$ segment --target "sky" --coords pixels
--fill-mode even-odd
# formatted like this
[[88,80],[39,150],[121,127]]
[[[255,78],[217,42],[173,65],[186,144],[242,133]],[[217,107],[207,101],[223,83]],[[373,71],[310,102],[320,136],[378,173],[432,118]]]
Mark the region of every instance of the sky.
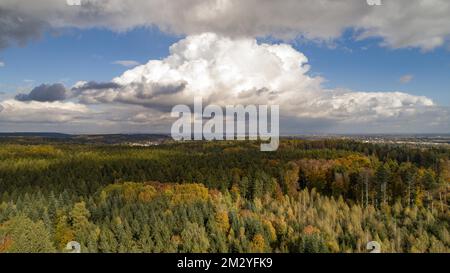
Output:
[[33,2],[4,0],[0,4],[0,131],[45,131],[75,133],[137,133],[168,132],[173,121],[169,111],[176,104],[192,104],[193,96],[202,96],[205,102],[219,105],[238,104],[279,104],[281,112],[281,132],[285,134],[318,133],[450,133],[450,2],[443,0],[413,0],[383,1],[383,6],[368,6],[363,0],[333,1],[263,1],[249,0],[139,1],[97,0],[83,1],[81,6],[68,6],[64,0],[44,0],[37,4]]

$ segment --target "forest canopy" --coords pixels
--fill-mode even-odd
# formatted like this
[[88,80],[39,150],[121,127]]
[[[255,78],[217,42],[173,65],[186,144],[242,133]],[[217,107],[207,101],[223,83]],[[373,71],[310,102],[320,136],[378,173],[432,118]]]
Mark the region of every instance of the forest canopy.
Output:
[[125,145],[91,145],[59,143],[35,144],[0,143],[0,252],[64,252],[66,244],[71,241],[80,242],[83,252],[314,252],[366,252],[366,244],[373,239],[381,243],[384,252],[450,252],[449,215],[450,149],[437,147],[426,148],[403,145],[371,144],[345,140],[329,140],[307,141],[286,139],[281,142],[279,150],[271,153],[261,153],[257,142],[200,142],[170,143],[149,147],[132,147]]

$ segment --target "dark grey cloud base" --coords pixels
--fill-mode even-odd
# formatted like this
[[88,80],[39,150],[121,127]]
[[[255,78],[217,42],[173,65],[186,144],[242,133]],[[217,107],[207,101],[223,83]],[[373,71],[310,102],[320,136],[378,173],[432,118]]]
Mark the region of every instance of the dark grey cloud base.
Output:
[[0,49],[3,49],[11,45],[17,44],[21,45],[25,45],[29,40],[38,39],[41,35],[41,34],[48,25],[45,21],[31,17],[32,16],[25,15],[13,10],[1,8],[2,4],[0,4]]
[[21,93],[14,98],[19,101],[30,101],[49,102],[62,101],[68,98],[68,92],[63,84],[57,83],[52,85],[43,84],[34,88],[29,94],[25,94]]

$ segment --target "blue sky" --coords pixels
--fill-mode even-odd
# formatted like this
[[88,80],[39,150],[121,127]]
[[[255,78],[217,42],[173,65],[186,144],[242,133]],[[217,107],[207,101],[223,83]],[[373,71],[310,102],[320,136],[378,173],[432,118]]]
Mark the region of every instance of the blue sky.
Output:
[[[428,52],[415,48],[392,49],[380,46],[381,41],[377,39],[370,39],[356,42],[347,35],[339,41],[334,49],[325,45],[319,46],[314,43],[310,43],[294,46],[308,57],[314,73],[318,73],[329,81],[325,85],[331,88],[341,87],[358,91],[399,91],[429,97],[441,105],[450,106],[450,51],[445,48],[438,48]],[[399,79],[406,75],[412,75],[413,79],[408,83],[401,83]]]
[[[91,29],[87,30],[71,29],[60,30],[56,33],[46,33],[39,39],[22,46],[12,46],[0,52],[0,61],[6,63],[0,70],[0,82],[3,92],[13,93],[45,83],[61,82],[69,86],[80,80],[106,82],[119,75],[129,68],[112,63],[119,60],[133,60],[144,64],[151,59],[159,59],[167,57],[170,45],[184,37],[165,34],[155,28],[138,28],[131,31],[119,33],[103,29]],[[381,41],[377,39],[368,39],[356,42],[351,33],[347,33],[331,46],[322,43],[293,41],[292,45],[308,57],[311,68],[310,75],[320,75],[326,79],[325,88],[345,88],[357,91],[399,91],[431,98],[441,105],[450,106],[450,52],[445,46],[426,52],[417,48],[390,49],[379,45]],[[399,79],[405,75],[413,75],[412,81],[402,84]],[[277,43],[278,42],[264,38],[264,42]]]
[[33,41],[22,47],[16,46],[8,48],[0,53],[0,60],[6,64],[0,71],[0,83],[8,86],[7,91],[12,92],[19,87],[38,85],[46,83],[62,82],[69,86],[80,80],[109,81],[129,68],[112,63],[119,60],[132,60],[143,63],[151,59],[158,59],[168,55],[170,45],[177,41],[180,37],[168,36],[157,30],[146,28],[139,28],[132,31],[120,33],[98,29],[85,30],[69,29],[61,30],[56,33],[45,33],[40,39]]

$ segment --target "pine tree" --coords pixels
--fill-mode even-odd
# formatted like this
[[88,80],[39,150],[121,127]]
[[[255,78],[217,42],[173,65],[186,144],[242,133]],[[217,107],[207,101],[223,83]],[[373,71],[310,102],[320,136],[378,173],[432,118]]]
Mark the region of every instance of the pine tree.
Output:
[[377,202],[385,204],[387,199],[387,186],[390,179],[390,173],[389,168],[387,164],[383,164],[378,167],[378,168],[375,175],[377,183]]
[[51,237],[49,232],[42,221],[34,222],[26,216],[16,216],[0,226],[0,243],[3,252],[10,253],[54,253],[56,250],[51,240]]
[[188,222],[186,226],[181,233],[182,247],[181,252],[190,253],[207,253],[209,249],[210,245],[209,240],[204,227],[202,227],[195,223]]

